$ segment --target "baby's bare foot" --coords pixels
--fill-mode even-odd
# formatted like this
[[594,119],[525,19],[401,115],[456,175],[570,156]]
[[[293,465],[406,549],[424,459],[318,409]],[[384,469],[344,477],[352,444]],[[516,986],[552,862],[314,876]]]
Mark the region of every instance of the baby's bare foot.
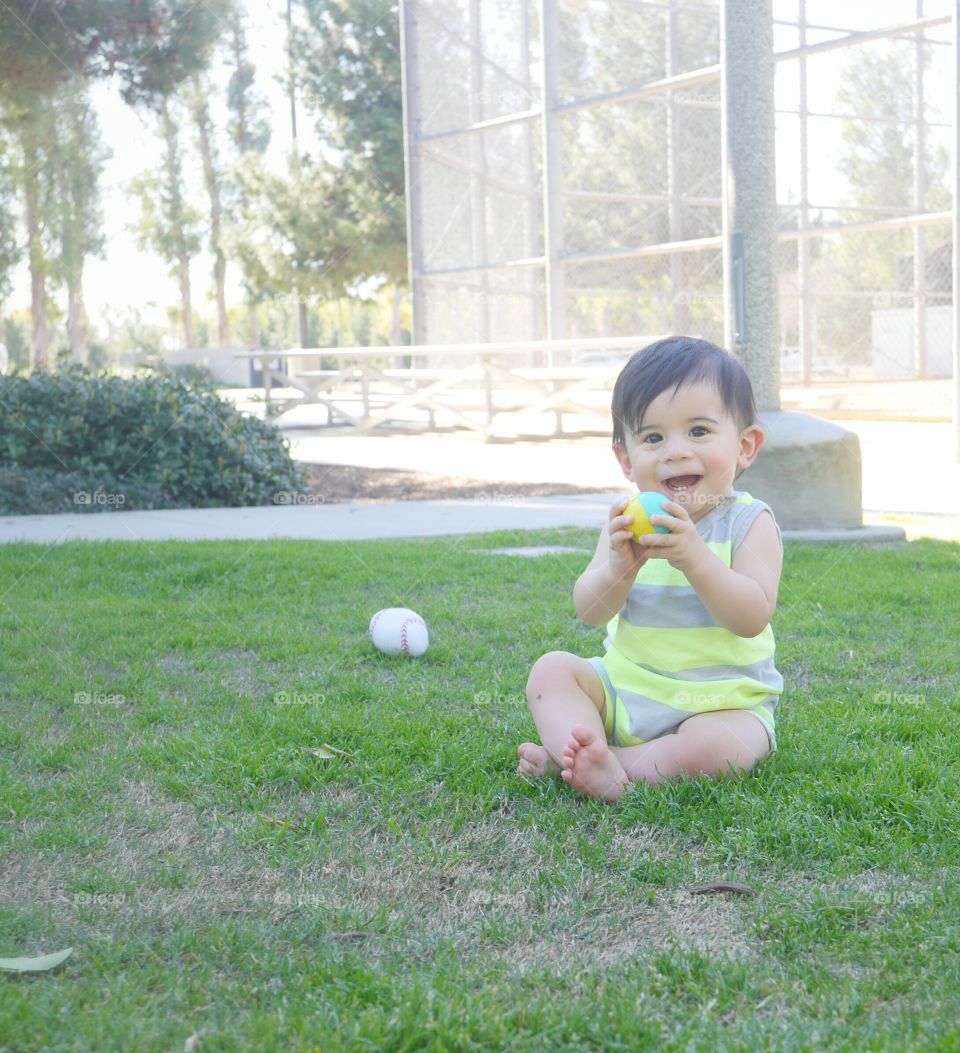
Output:
[[578,724],[573,727],[570,739],[562,760],[561,777],[575,789],[588,795],[613,802],[620,798],[628,781],[626,773],[603,739],[587,727]]
[[557,774],[560,770],[560,766],[552,760],[544,747],[530,742],[521,744],[518,748],[518,753],[520,760],[517,771],[518,775],[526,777],[537,777]]

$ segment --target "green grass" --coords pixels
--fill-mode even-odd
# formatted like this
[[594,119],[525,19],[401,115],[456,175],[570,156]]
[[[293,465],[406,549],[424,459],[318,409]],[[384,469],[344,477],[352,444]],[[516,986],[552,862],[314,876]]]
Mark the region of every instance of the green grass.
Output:
[[[918,1050],[960,1050],[960,648],[960,545],[928,540],[884,548],[789,545],[775,629],[786,687],[778,715],[779,751],[746,778],[637,787],[613,807],[587,799],[554,781],[516,778],[516,745],[535,733],[522,694],[529,665],[547,649],[599,654],[603,631],[577,623],[569,596],[584,556],[526,559],[476,553],[476,548],[533,543],[529,534],[394,543],[135,543],[0,547],[0,957],[75,949],[54,974],[0,978],[0,1050],[174,1051],[198,1033],[197,1050]],[[416,662],[380,656],[365,636],[371,613],[389,605],[414,606],[432,625],[431,650]],[[725,879],[751,884],[757,896],[690,895],[689,886]],[[535,540],[591,548],[590,532],[557,529]],[[326,742],[353,755],[325,761],[307,751]]]

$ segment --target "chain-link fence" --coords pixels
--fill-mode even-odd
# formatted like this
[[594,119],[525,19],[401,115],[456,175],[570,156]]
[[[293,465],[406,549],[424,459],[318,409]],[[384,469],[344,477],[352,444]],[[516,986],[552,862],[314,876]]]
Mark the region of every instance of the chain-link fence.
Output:
[[[405,0],[404,16],[416,343],[599,337],[687,332],[722,341],[720,5],[713,0],[454,0]],[[952,53],[949,0],[772,0],[775,24],[781,371],[784,382],[945,378],[951,372],[952,206],[951,190]]]

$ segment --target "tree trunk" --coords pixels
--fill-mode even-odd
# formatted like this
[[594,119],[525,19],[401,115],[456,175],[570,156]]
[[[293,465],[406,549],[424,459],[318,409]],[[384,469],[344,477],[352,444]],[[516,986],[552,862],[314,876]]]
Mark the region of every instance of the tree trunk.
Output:
[[390,340],[393,346],[399,346],[402,341],[402,336],[400,322],[401,290],[399,284],[395,284],[393,291],[392,318],[392,327]]
[[177,142],[177,132],[167,104],[164,99],[161,110],[167,153],[166,164],[171,202],[171,214],[177,227],[175,236],[180,246],[177,256],[178,272],[183,318],[184,348],[195,348],[192,312],[190,274],[190,254],[187,248],[185,233],[183,227],[183,207],[180,183],[180,166]]
[[[237,94],[235,103],[236,107],[237,135],[236,143],[239,153],[242,157],[248,151],[248,127],[246,99],[246,91],[241,91]],[[235,14],[232,25],[232,41],[235,65],[238,72],[245,66],[245,40],[240,15]]]
[[82,281],[82,261],[80,270],[75,275],[71,273],[67,280],[68,294],[68,306],[67,329],[72,359],[83,366],[87,365],[89,357],[88,322],[84,301]]
[[42,243],[38,179],[39,175],[39,153],[34,129],[29,116],[21,122],[21,139],[24,161],[24,177],[25,205],[31,289],[31,369],[45,369],[48,363],[49,341],[45,279],[45,263]]
[[60,200],[59,221],[61,225],[60,235],[62,258],[61,263],[68,294],[67,335],[72,360],[86,366],[89,355],[87,317],[83,300],[83,278],[84,256],[79,247],[78,230],[81,220],[77,213],[77,205],[67,175],[67,163],[61,152],[59,138],[54,135],[52,149],[56,178]]
[[179,281],[183,318],[184,347],[188,349],[196,347],[193,325],[191,297],[191,287],[189,270],[190,260],[188,254],[181,254],[178,259]]
[[256,303],[251,296],[248,303],[250,331],[250,340],[252,348],[259,348],[261,345],[261,333]]
[[195,100],[194,115],[198,130],[199,142],[205,181],[210,202],[210,243],[214,258],[214,274],[218,319],[218,341],[220,347],[228,346],[230,338],[225,293],[226,258],[222,248],[221,231],[221,198],[219,177],[217,172],[211,133],[211,122],[209,110],[199,78],[194,78]]

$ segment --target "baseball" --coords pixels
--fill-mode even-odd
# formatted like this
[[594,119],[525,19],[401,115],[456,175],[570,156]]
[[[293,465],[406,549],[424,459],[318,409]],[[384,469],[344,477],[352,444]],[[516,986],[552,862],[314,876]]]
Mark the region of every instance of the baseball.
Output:
[[369,629],[371,638],[375,646],[382,652],[390,656],[405,655],[411,657],[423,656],[428,647],[429,638],[427,625],[421,616],[412,610],[404,608],[390,608],[379,611],[372,617]]

